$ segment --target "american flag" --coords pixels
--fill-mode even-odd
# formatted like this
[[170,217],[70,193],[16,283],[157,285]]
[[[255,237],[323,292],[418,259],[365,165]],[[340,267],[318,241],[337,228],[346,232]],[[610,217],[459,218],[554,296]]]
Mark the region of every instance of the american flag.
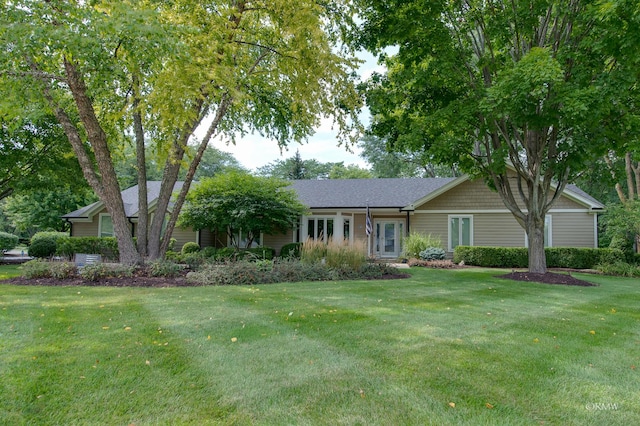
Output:
[[369,236],[372,232],[372,225],[370,213],[368,204],[367,206],[366,211],[366,226],[365,224],[366,230],[366,235]]

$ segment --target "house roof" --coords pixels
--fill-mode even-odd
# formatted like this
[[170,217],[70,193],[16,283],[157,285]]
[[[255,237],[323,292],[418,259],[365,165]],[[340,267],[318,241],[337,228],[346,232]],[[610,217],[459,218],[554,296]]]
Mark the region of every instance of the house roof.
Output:
[[359,179],[297,180],[292,182],[291,187],[297,192],[301,202],[311,208],[362,208],[368,206],[372,208],[403,208],[433,192],[455,179],[456,178],[387,178],[385,179]]
[[[295,180],[291,182],[291,188],[295,190],[301,202],[312,209],[345,209],[356,208],[360,209],[368,206],[372,208],[404,209],[409,210],[439,195],[468,180],[467,175],[456,178],[388,178],[364,179]],[[594,210],[604,209],[604,205],[574,185],[567,185],[565,195]],[[138,185],[122,191],[122,195],[126,213],[129,218],[137,217],[138,211]],[[100,201],[63,216],[68,219],[81,219],[90,218],[104,208],[104,204]],[[161,181],[149,181],[147,185],[148,191],[148,199],[151,206],[155,204],[160,191]],[[177,191],[182,188],[183,182],[177,182],[173,191]]]
[[[126,216],[130,218],[137,217],[138,211],[138,184],[121,192]],[[61,217],[66,219],[83,218],[89,218],[100,211],[104,208],[104,204],[101,200],[97,202],[67,214]],[[157,199],[160,193],[161,181],[147,181],[147,197],[150,204],[153,204]],[[178,191],[182,188],[183,182],[175,182],[174,191]]]

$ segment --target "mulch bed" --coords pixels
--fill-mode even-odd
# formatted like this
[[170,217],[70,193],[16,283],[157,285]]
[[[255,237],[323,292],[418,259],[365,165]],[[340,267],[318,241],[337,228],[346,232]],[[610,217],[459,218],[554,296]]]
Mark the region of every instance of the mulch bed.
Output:
[[598,285],[593,283],[573,277],[568,273],[560,273],[548,272],[544,274],[537,273],[521,272],[514,271],[508,274],[497,276],[499,278],[508,279],[518,281],[534,282],[547,284],[590,287]]
[[[106,278],[95,281],[87,280],[79,277],[64,279],[47,278],[29,279],[21,277],[17,277],[4,280],[0,280],[0,284],[31,286],[94,286],[117,287],[178,287],[199,286],[199,284],[195,284],[186,280],[185,274],[177,277],[154,277],[137,274],[131,277]],[[410,274],[388,274],[378,279],[387,280],[409,278]]]

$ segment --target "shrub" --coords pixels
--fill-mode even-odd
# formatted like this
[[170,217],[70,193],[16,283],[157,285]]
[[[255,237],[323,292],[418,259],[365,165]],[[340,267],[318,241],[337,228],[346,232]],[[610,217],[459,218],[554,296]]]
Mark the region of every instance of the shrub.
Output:
[[165,260],[156,260],[148,263],[148,270],[150,275],[156,277],[174,277],[178,276],[182,272],[183,268],[182,266],[171,261]]
[[[480,247],[458,246],[454,252],[454,262],[459,264],[462,260],[465,264],[485,267],[526,268],[528,264],[528,249],[523,247]],[[624,254],[621,250],[609,249],[577,248],[545,248],[547,267],[554,268],[593,269],[597,264],[608,263],[614,263],[624,259]]]
[[625,262],[620,261],[608,264],[600,264],[595,267],[598,271],[608,275],[612,275],[628,277],[640,277],[640,267]]
[[200,245],[195,242],[187,242],[182,246],[181,253],[184,254],[194,253],[200,251]]
[[28,249],[29,256],[39,258],[51,258],[56,252],[57,247],[55,239],[47,238],[41,238],[32,242]]
[[117,261],[119,258],[119,252],[116,237],[65,237],[58,239],[57,245],[57,254],[70,259],[77,253],[81,253],[100,254],[105,261]]
[[449,269],[456,268],[457,265],[450,260],[429,260],[410,259],[407,264],[411,267],[424,267],[438,269]]
[[77,273],[77,269],[74,263],[66,262],[50,262],[50,269],[51,277],[58,279],[65,279],[74,277]]
[[10,250],[14,248],[18,245],[19,241],[19,237],[15,235],[4,232],[0,232],[0,253]]
[[90,264],[83,267],[78,270],[78,274],[84,279],[91,281],[98,281],[105,278],[109,278],[132,277],[136,267],[117,264],[93,263],[95,264]]
[[249,285],[282,282],[317,281],[348,279],[366,279],[379,278],[386,274],[398,274],[397,269],[387,264],[369,264],[365,262],[361,267],[356,270],[349,268],[332,268],[320,262],[304,262],[294,259],[285,259],[277,262],[263,260],[255,262],[243,261],[231,262],[224,264],[208,264],[196,272],[191,272],[186,276],[189,282],[202,285]]
[[59,239],[69,237],[69,233],[61,232],[41,231],[43,232],[38,232],[31,237],[30,242],[32,244],[37,241],[41,239],[54,240],[56,243]]
[[428,247],[419,253],[420,258],[427,261],[438,260],[445,260],[445,250],[439,247]]
[[51,277],[51,273],[50,262],[45,261],[41,259],[35,259],[29,261],[25,263],[21,266],[22,271],[22,276],[29,279],[42,278],[46,278]]
[[300,258],[300,254],[302,245],[302,243],[291,243],[284,245],[281,249],[280,253],[280,257],[284,258],[291,257],[296,258]]
[[402,243],[403,247],[402,256],[406,258],[418,258],[421,252],[430,247],[441,247],[442,245],[440,237],[425,234],[413,231],[407,236],[404,237]]

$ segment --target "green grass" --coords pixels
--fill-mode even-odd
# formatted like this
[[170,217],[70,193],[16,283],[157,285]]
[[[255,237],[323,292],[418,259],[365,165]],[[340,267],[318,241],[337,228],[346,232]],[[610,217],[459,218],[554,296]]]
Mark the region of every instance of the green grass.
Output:
[[0,265],[0,280],[16,277],[20,276],[22,271],[19,269],[20,265]]
[[140,288],[46,287],[0,286],[0,424],[200,424],[347,424],[387,425],[502,424],[621,425],[640,424],[640,287],[635,279],[581,276],[598,283],[599,287],[570,287],[506,281],[494,278],[496,271],[476,269],[454,270],[412,269],[408,280],[280,284],[248,287]]

